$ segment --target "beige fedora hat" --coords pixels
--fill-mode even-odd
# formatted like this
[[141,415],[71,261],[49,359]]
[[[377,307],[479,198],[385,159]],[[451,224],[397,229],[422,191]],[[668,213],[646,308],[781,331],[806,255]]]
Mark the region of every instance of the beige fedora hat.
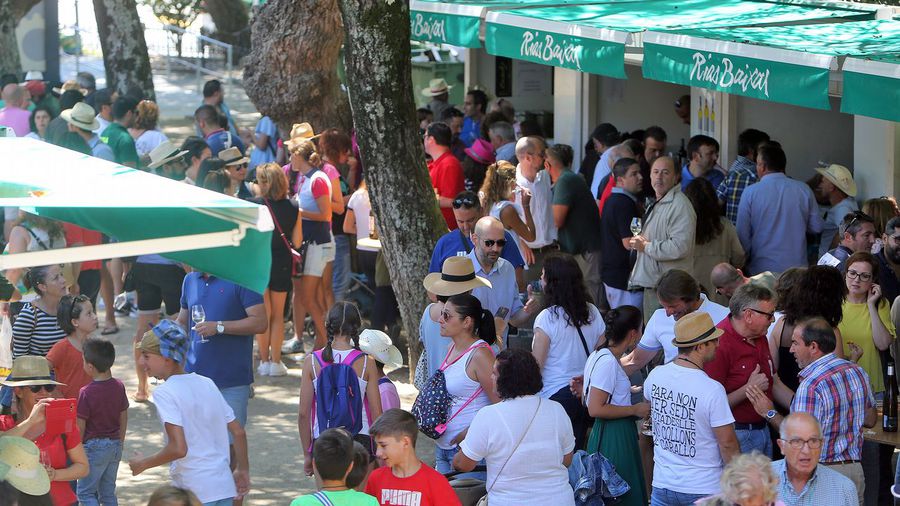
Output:
[[435,79],[431,79],[429,83],[429,87],[423,89],[421,92],[424,96],[432,97],[441,95],[449,92],[449,91],[454,86],[448,85],[445,79],[441,78],[437,78]]
[[58,95],[60,95],[64,92],[70,90],[75,90],[79,91],[83,95],[87,95],[87,90],[78,85],[77,81],[73,80],[69,80],[62,83],[61,87],[55,87],[51,90]]
[[289,150],[293,150],[297,146],[303,141],[308,140],[312,140],[320,136],[322,134],[315,134],[313,127],[307,122],[293,124],[290,134],[289,139],[284,143]]
[[40,461],[40,450],[33,442],[23,438],[14,436],[5,436],[0,439],[0,479],[5,481],[21,492],[34,496],[41,496],[48,493],[50,489],[50,481],[47,473],[43,465]]
[[220,160],[224,161],[226,166],[237,165],[248,163],[249,159],[241,153],[240,149],[236,147],[231,147],[219,152],[218,157]]
[[96,117],[96,112],[93,107],[83,102],[79,102],[74,105],[72,109],[64,110],[60,115],[65,121],[79,128],[92,131],[99,128],[100,124]]
[[675,337],[672,341],[673,345],[680,348],[695,346],[718,338],[724,333],[723,330],[716,328],[709,314],[705,312],[695,311],[683,317],[676,322],[675,327]]
[[14,359],[12,369],[8,378],[0,383],[5,386],[13,387],[43,385],[64,385],[66,384],[53,380],[50,374],[50,367],[49,362],[45,357],[25,355]]
[[479,287],[493,288],[491,282],[485,278],[475,275],[474,265],[469,257],[452,256],[445,259],[440,273],[431,273],[426,276],[423,282],[424,287],[433,294],[443,296],[451,296],[467,292]]
[[148,166],[149,169],[154,169],[180,157],[182,157],[189,152],[185,150],[179,151],[171,141],[167,140],[160,144],[149,153],[149,155],[151,162]]
[[399,349],[393,344],[391,339],[385,332],[373,329],[365,329],[360,332],[358,341],[361,352],[362,351],[376,360],[388,366],[399,367],[403,365],[402,355]]
[[825,168],[817,168],[816,171],[831,182],[839,189],[849,196],[855,197],[857,193],[857,187],[852,174],[848,168],[844,166],[836,164],[832,164]]

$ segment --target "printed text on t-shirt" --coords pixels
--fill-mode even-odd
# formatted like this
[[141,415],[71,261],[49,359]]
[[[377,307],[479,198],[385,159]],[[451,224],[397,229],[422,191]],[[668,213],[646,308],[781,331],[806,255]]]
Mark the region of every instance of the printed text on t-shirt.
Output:
[[662,449],[680,456],[689,457],[696,457],[696,422],[694,416],[699,398],[658,385],[653,385],[651,390],[652,420],[652,426],[654,445]]

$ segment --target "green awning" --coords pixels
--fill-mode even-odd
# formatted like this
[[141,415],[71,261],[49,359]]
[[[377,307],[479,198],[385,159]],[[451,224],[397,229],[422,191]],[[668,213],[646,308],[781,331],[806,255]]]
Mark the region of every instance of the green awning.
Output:
[[273,227],[271,216],[265,207],[179,182],[105,161],[32,139],[0,138],[0,206],[20,207],[29,212],[99,231],[119,241],[111,244],[22,253],[0,256],[0,270],[50,264],[156,253],[262,293],[268,284],[271,262],[271,235]]
[[895,54],[869,59],[847,58],[843,66],[843,93],[841,105],[841,111],[846,113],[857,114],[896,122],[900,122],[900,57]]
[[[789,26],[683,30],[668,32],[649,32],[644,35],[643,76],[650,79],[706,88],[749,97],[821,109],[829,109],[828,88],[830,70],[837,70],[837,56],[864,55],[884,51],[890,44],[881,32],[891,25],[894,31],[899,23],[894,21],[856,21],[848,22]],[[892,47],[900,51],[896,36]]]
[[486,14],[485,46],[489,53],[624,79],[624,47],[636,33],[648,30],[668,30],[692,28],[718,28],[742,26],[765,26],[833,19],[871,19],[875,14],[871,8],[854,9],[746,0],[649,0],[637,2],[617,1],[559,7],[533,7],[510,10],[492,10]]

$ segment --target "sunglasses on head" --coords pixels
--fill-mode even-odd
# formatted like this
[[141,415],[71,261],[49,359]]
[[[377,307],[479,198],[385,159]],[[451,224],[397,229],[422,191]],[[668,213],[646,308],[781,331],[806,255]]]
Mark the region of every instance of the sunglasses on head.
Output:
[[39,393],[42,389],[51,394],[56,388],[56,384],[47,384],[45,385],[34,385],[28,386],[32,393]]
[[508,242],[504,239],[499,239],[501,240],[484,240],[484,245],[487,247],[491,247],[495,245],[495,244],[500,247],[505,247],[506,243]]
[[453,208],[456,209],[463,207],[471,208],[476,206],[478,202],[474,198],[467,196],[463,197],[458,197],[453,200],[452,203]]

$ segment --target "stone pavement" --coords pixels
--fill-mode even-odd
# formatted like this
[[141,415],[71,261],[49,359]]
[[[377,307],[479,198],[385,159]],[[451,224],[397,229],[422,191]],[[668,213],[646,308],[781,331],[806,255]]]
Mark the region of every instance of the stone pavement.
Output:
[[[303,475],[303,460],[297,425],[301,364],[292,360],[302,355],[291,355],[284,358],[290,373],[284,377],[264,377],[255,379],[255,396],[249,403],[248,437],[252,490],[244,504],[255,506],[286,505],[296,496],[314,491],[315,482]],[[164,446],[162,429],[152,403],[138,403],[131,401],[125,448],[119,470],[117,495],[122,505],[144,505],[155,488],[168,482],[168,467],[159,467],[148,471],[137,477],[132,477],[126,461],[137,451],[149,456]],[[118,316],[119,333],[108,337],[116,345],[117,357],[113,372],[114,376],[124,382],[129,396],[135,392],[137,382],[134,370],[134,360],[131,352],[136,320],[128,317]],[[389,373],[400,393],[404,409],[410,408],[417,392],[413,386],[407,383],[408,372],[405,367]],[[433,464],[434,442],[421,434],[418,440],[418,450],[421,458],[428,464]],[[307,349],[311,348],[311,342],[306,342]]]

